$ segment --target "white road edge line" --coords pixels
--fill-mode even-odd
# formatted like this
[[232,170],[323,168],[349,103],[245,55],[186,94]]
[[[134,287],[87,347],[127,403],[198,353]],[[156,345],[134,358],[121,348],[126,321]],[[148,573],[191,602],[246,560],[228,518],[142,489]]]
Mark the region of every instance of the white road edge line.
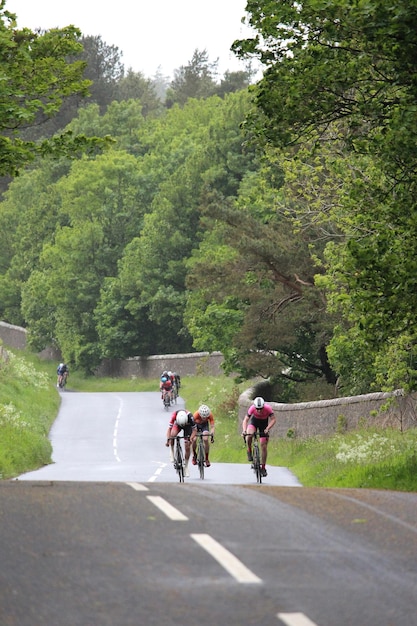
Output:
[[159,496],[147,496],[147,499],[160,509],[169,519],[176,521],[187,521],[189,518],[184,515],[177,509],[167,502],[166,500]]
[[285,626],[317,626],[315,622],[312,621],[302,613],[278,613],[277,618],[284,622]]
[[148,491],[148,488],[145,486],[139,483],[131,482],[127,482],[126,484],[131,487],[135,490],[140,491]]
[[262,580],[250,571],[247,567],[225,548],[209,535],[205,534],[191,534],[191,537],[202,547],[240,583],[262,583]]

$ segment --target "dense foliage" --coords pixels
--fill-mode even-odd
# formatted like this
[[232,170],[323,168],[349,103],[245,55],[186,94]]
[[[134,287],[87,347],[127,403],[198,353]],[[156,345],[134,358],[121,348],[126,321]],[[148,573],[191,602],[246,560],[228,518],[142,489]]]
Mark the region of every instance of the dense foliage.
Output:
[[338,318],[328,352],[333,367],[341,376],[346,388],[356,393],[374,387],[391,389],[399,386],[415,390],[417,384],[416,267],[416,165],[416,98],[417,2],[402,0],[392,3],[381,0],[332,2],[320,0],[270,2],[266,0],[248,0],[249,22],[257,34],[253,39],[235,42],[234,48],[242,57],[256,55],[265,66],[264,76],[255,89],[257,111],[251,121],[253,130],[265,144],[274,146],[287,156],[287,187],[288,209],[303,229],[321,228],[322,238],[326,238],[324,273],[315,283],[326,292],[330,309]]

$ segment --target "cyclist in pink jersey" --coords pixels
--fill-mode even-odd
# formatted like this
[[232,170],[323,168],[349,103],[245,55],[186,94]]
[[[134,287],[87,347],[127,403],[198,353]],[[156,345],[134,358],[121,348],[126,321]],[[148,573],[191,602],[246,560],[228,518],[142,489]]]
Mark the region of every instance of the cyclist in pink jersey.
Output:
[[242,435],[246,437],[248,461],[252,461],[252,441],[253,435],[258,429],[260,438],[261,450],[261,470],[263,477],[267,476],[266,464],[267,456],[267,447],[269,436],[269,432],[276,422],[272,407],[261,397],[256,397],[247,412],[243,420],[242,427]]

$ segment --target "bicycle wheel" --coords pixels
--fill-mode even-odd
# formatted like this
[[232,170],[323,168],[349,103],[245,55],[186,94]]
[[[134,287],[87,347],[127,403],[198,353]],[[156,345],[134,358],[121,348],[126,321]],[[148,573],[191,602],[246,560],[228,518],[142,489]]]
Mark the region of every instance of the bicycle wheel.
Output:
[[171,404],[170,399],[167,393],[165,393],[163,399],[163,403],[165,410],[169,410]]
[[197,462],[199,469],[200,479],[204,479],[205,456],[205,454],[203,438],[200,436],[199,438],[197,456]]
[[181,444],[179,440],[177,440],[176,445],[176,453],[175,457],[176,461],[176,470],[178,474],[179,478],[179,482],[184,482],[184,466],[182,449]]
[[255,442],[253,448],[253,468],[256,476],[257,482],[258,483],[262,483],[262,475],[261,471],[260,454],[258,444],[259,443]]

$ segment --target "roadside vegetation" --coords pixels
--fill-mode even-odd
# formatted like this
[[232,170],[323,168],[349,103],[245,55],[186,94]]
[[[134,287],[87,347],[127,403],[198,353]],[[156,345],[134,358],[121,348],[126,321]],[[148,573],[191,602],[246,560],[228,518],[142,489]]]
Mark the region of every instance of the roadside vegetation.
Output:
[[[285,439],[270,439],[268,464],[288,467],[305,487],[371,488],[404,491],[417,491],[417,430],[412,429],[402,433],[394,429],[362,429],[329,437],[319,437],[303,440],[289,437]],[[52,451],[48,434],[59,409],[60,396],[56,389],[56,363],[42,361],[32,354],[13,350],[9,359],[0,362],[0,478],[8,479],[50,463]],[[183,378],[180,394],[189,410],[195,411],[202,402],[208,404],[216,416],[216,437],[211,449],[211,461],[218,462],[246,463],[246,455],[237,419],[237,404],[239,396],[247,385],[235,383],[234,378],[223,376],[195,376]],[[159,384],[159,380],[125,379],[86,377],[78,372],[70,373],[68,389],[76,392],[155,391]]]

